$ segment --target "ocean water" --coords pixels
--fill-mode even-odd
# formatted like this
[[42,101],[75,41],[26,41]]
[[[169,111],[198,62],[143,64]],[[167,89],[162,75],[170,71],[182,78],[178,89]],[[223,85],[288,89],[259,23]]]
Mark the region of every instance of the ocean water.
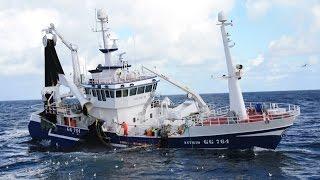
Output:
[[[274,92],[244,93],[245,101],[263,101],[289,103],[301,105],[301,115],[292,127],[287,131],[285,136],[276,150],[270,150],[258,149],[242,151],[216,150],[196,150],[174,149],[139,148],[124,149],[83,147],[71,152],[59,152],[47,147],[48,142],[35,143],[31,141],[27,127],[30,114],[33,110],[31,106],[41,101],[16,101],[0,102],[0,179],[43,179],[126,179],[130,178],[139,179],[320,179],[320,91],[291,91],[287,92]],[[203,94],[205,100],[218,106],[225,106],[228,102],[228,94]],[[175,102],[181,102],[186,96],[169,96]]]

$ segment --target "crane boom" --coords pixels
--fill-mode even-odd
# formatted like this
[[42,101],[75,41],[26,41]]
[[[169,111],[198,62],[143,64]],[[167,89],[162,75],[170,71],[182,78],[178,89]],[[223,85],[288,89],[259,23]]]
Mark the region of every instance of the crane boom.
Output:
[[47,32],[45,33],[50,33],[50,34],[58,36],[59,38],[71,52],[73,68],[73,80],[77,87],[79,87],[81,83],[80,76],[80,68],[78,56],[78,50],[77,46],[71,43],[70,43],[64,39],[62,35],[57,31],[53,23],[51,23],[49,28],[44,30]]
[[156,75],[168,82],[179,88],[187,93],[189,97],[197,102],[199,109],[201,112],[208,113],[210,111],[207,104],[204,101],[201,96],[197,93],[190,89],[186,86],[176,81],[161,73],[156,71],[157,70],[152,70],[144,66],[142,66],[143,68]]

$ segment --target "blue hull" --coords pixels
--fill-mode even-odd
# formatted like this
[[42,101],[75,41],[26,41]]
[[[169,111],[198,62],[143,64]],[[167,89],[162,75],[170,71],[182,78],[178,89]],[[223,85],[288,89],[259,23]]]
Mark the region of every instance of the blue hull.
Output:
[[[269,149],[275,149],[281,141],[282,135],[272,135],[258,136],[254,136],[254,134],[262,133],[263,131],[259,132],[247,133],[222,135],[210,136],[184,137],[169,138],[164,143],[161,138],[139,137],[135,137],[119,136],[114,133],[106,133],[107,136],[111,138],[111,143],[119,144],[134,145],[150,145],[161,146],[169,148],[190,148],[213,149],[250,149],[254,147],[259,147]],[[286,128],[280,128],[278,129],[274,129],[269,131],[274,131],[284,129]],[[251,135],[248,137],[244,137],[241,135]]]
[[[271,130],[243,133],[222,135],[210,136],[188,137],[171,137],[164,140],[160,138],[154,137],[140,137],[120,136],[115,133],[107,132],[106,131],[106,135],[110,138],[110,142],[114,144],[118,144],[131,146],[140,145],[151,145],[164,147],[171,148],[191,148],[224,149],[250,149],[254,147],[258,147],[270,149],[275,149],[279,144],[281,139],[281,135],[257,135],[263,133],[281,130],[285,130],[287,127],[282,128],[272,129]],[[88,130],[81,129],[64,126],[57,125],[55,129],[50,132],[42,128],[40,122],[30,121],[29,126],[28,125],[30,134],[33,139],[42,140],[50,140],[52,145],[57,146],[63,148],[70,148],[74,147],[81,142],[82,139],[88,134]]]
[[51,129],[52,130],[41,127],[41,123],[33,121],[30,121],[28,125],[29,132],[31,137],[35,140],[51,140],[50,145],[53,146],[64,149],[73,148],[79,144],[81,140],[82,139],[88,134],[88,130],[70,127],[66,126],[56,125],[56,127]]

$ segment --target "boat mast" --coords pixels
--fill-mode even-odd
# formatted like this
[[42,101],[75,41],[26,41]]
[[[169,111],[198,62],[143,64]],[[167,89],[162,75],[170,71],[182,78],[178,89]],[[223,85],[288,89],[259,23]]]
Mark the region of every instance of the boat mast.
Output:
[[[109,29],[107,26],[108,21],[108,17],[107,13],[105,9],[99,9],[97,12],[97,18],[100,22],[101,26],[101,29],[96,31],[101,31],[103,39],[103,49],[100,49],[100,51],[104,53],[105,59],[105,66],[109,67],[113,65],[111,61],[111,52],[118,50],[116,43],[116,39],[110,39]],[[110,41],[111,40],[113,40],[113,43],[111,47],[109,47]]]
[[[222,11],[218,14],[218,20],[220,23],[221,33],[223,41],[224,48],[226,61],[228,72],[228,81],[229,95],[230,111],[234,111],[238,116],[241,119],[246,119],[248,118],[244,102],[243,97],[238,80],[240,80],[241,79],[240,74],[237,74],[231,58],[230,52],[229,48],[234,46],[234,43],[233,45],[229,45],[230,39],[228,38],[229,34],[227,32],[226,34],[225,26],[232,25],[232,23],[226,22],[227,20]],[[239,70],[243,69],[241,64],[241,68],[236,67]]]

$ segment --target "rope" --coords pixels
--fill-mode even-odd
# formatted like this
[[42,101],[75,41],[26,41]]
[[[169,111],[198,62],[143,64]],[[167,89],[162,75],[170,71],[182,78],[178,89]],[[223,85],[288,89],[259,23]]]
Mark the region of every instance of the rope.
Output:
[[[96,128],[97,136],[104,145],[108,146],[109,144],[110,143],[106,143],[104,140],[104,137],[107,137],[103,131],[101,133],[101,130],[98,126],[98,122],[99,122],[97,118],[95,124]],[[103,136],[102,134],[103,132]]]
[[55,129],[56,128],[56,124],[53,123],[49,121],[43,117],[39,117],[41,118],[40,124],[42,129],[48,130],[51,129]]

